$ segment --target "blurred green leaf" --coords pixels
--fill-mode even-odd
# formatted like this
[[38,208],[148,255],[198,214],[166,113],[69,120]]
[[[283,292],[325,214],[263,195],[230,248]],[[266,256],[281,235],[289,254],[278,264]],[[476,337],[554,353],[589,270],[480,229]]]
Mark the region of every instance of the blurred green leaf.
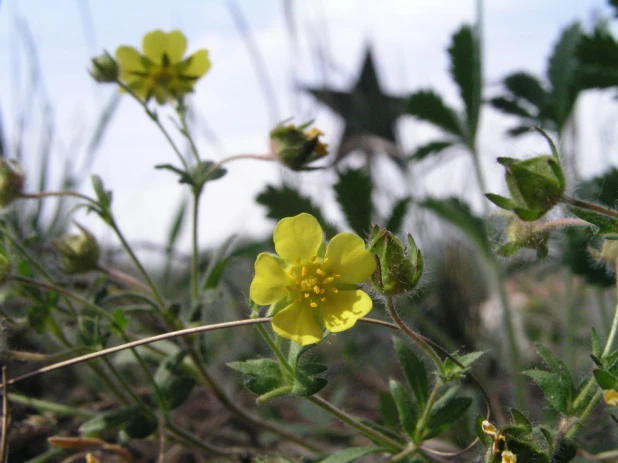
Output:
[[526,432],[531,433],[532,431],[532,426],[530,422],[526,416],[521,412],[514,408],[511,408],[511,415],[515,424],[523,428]]
[[85,346],[91,347],[96,349],[100,349],[105,347],[111,334],[109,321],[102,319],[101,315],[91,310],[85,309],[77,316],[78,328],[78,336],[81,344]]
[[399,417],[397,407],[394,400],[392,395],[386,391],[379,391],[378,400],[378,410],[384,424],[390,427],[395,428],[399,425]]
[[442,433],[453,423],[464,415],[472,403],[472,399],[467,397],[455,396],[458,392],[458,388],[452,388],[439,398],[435,403],[431,410],[426,430],[423,436],[424,440],[434,437]]
[[464,233],[475,243],[487,259],[494,259],[492,247],[485,228],[485,222],[471,212],[469,206],[457,198],[439,199],[430,198],[421,203],[421,206],[427,208],[443,219],[460,229]]
[[313,215],[318,221],[322,227],[328,238],[330,238],[337,234],[337,230],[325,221],[320,209],[312,203],[310,199],[302,195],[296,190],[286,185],[284,185],[278,188],[273,186],[269,186],[261,193],[257,196],[256,201],[268,209],[268,218],[280,220],[286,217],[292,217],[304,212]]
[[348,463],[353,462],[362,457],[369,454],[373,453],[384,452],[384,449],[375,447],[352,447],[339,451],[320,461],[319,463]]
[[618,233],[618,219],[577,207],[569,206],[569,211],[578,217],[594,225],[597,229],[597,233],[602,234],[613,234]]
[[451,60],[451,65],[450,69],[452,77],[458,85],[462,99],[465,105],[467,118],[467,128],[468,132],[466,138],[468,146],[473,147],[474,145],[482,99],[482,83],[481,60],[480,49],[476,32],[471,26],[466,25],[462,27],[453,35],[451,45],[448,50]]
[[579,447],[577,443],[571,439],[567,437],[563,437],[559,439],[552,454],[551,463],[566,463],[570,462],[575,459],[577,455],[577,451]]
[[[517,100],[501,96],[490,99],[490,104],[496,109],[507,114],[520,117],[526,119],[530,120],[531,125],[534,125],[535,121],[535,117],[530,111],[520,104]],[[525,129],[527,132],[531,127],[526,126]]]
[[317,393],[327,385],[328,381],[324,378],[316,376],[327,371],[327,366],[317,363],[306,363],[297,366],[295,373],[295,378],[292,391],[292,394],[303,397],[307,397]]
[[83,435],[88,436],[97,435],[101,432],[110,429],[116,428],[124,424],[137,414],[139,409],[139,405],[130,406],[111,411],[103,412],[92,418],[84,422],[79,428],[79,432]]
[[593,35],[590,36],[586,35],[582,36],[577,49],[577,55],[582,67],[580,72],[581,86],[584,88],[606,88],[618,86],[618,44],[606,26],[599,25],[595,29]]
[[529,370],[522,372],[534,380],[544,393],[546,401],[555,409],[561,413],[568,414],[572,396],[572,385],[566,384],[560,375],[541,370]]
[[181,351],[167,358],[161,362],[154,376],[154,380],[162,396],[163,403],[159,405],[165,410],[172,410],[178,407],[187,399],[196,383],[196,381],[182,368],[182,364],[188,352],[182,349]]
[[397,358],[407,381],[415,395],[419,408],[423,409],[429,396],[429,380],[426,367],[423,361],[417,355],[411,347],[402,339],[395,337],[394,342]]
[[594,369],[594,375],[596,380],[599,386],[604,390],[610,390],[612,389],[618,391],[618,378],[612,375],[608,372],[602,369]]
[[408,159],[414,161],[419,161],[425,159],[431,155],[438,154],[447,149],[455,145],[457,143],[454,141],[434,141],[420,146],[416,148],[415,152]]
[[416,404],[412,400],[408,392],[399,382],[391,379],[389,383],[390,390],[398,412],[399,420],[403,429],[409,437],[414,437],[416,434],[416,427],[419,416],[419,410]]
[[341,207],[347,222],[354,232],[361,236],[367,235],[371,227],[372,223],[373,208],[372,195],[373,185],[370,177],[362,169],[350,169],[345,172],[338,174],[338,180],[334,187],[336,198]]
[[525,72],[516,72],[506,77],[504,80],[505,87],[514,95],[526,101],[537,108],[541,108],[546,102],[548,95],[547,91],[543,87],[541,83],[537,78],[530,74]]
[[180,205],[177,211],[169,231],[168,236],[167,245],[167,249],[169,250],[173,249],[177,241],[184,224],[186,216],[187,206],[187,201],[183,200]]
[[279,388],[284,385],[284,383],[279,364],[275,360],[269,359],[252,359],[250,360],[229,362],[228,364],[231,368],[244,374],[250,377],[245,383],[246,388],[258,395],[262,395]]
[[457,113],[445,104],[441,97],[436,93],[430,90],[423,90],[413,93],[409,98],[407,104],[407,112],[410,114],[423,121],[428,122],[441,128],[447,132],[457,136],[461,140],[465,139]]
[[401,231],[407,211],[409,205],[411,201],[411,197],[405,197],[400,199],[396,202],[386,223],[385,228],[393,234],[397,234]]

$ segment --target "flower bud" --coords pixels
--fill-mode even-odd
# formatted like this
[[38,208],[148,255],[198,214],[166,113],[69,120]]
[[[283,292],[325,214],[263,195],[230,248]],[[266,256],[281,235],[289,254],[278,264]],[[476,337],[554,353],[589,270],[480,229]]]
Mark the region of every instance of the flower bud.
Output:
[[387,230],[374,225],[367,250],[375,255],[378,264],[371,278],[373,286],[382,294],[392,296],[407,293],[415,288],[422,274],[424,267],[424,261],[421,251],[417,248],[412,236],[408,234],[408,249],[406,250],[400,240]]
[[78,224],[76,224],[81,231],[80,235],[66,235],[61,239],[52,241],[60,254],[65,273],[72,274],[86,272],[95,269],[97,265],[100,251],[99,246],[94,236],[87,230]]
[[548,142],[553,154],[539,156],[523,161],[504,157],[498,158],[498,162],[504,166],[506,171],[505,176],[507,186],[511,195],[511,199],[493,194],[486,194],[487,198],[499,207],[513,211],[521,219],[527,221],[533,221],[538,219],[555,206],[563,196],[566,184],[559,157],[554,144],[547,134],[541,132]]
[[497,249],[497,253],[503,256],[509,257],[522,248],[534,249],[537,253],[537,257],[542,258],[547,257],[549,251],[548,247],[548,243],[551,232],[551,228],[546,227],[540,222],[526,222],[513,215],[509,221],[506,231],[507,242]]
[[319,141],[319,136],[324,135],[321,131],[315,128],[305,131],[304,130],[311,122],[298,126],[290,125],[284,126],[280,124],[273,129],[270,133],[270,141],[272,153],[281,162],[291,169],[296,171],[303,170],[308,170],[307,165],[312,162],[328,154],[327,145]]
[[92,67],[89,72],[95,81],[102,83],[111,83],[117,81],[119,74],[119,68],[117,63],[113,57],[106,52],[102,55],[91,59]]
[[0,208],[4,208],[14,201],[22,192],[24,181],[24,174],[19,165],[15,162],[4,158],[0,158]]

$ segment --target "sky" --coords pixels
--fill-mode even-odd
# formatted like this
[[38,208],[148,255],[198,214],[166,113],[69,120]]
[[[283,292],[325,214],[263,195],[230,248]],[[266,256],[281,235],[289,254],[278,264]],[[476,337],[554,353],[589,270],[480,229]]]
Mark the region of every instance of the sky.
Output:
[[[99,113],[116,89],[95,84],[87,73],[90,57],[126,44],[140,49],[142,36],[153,29],[182,30],[188,38],[189,51],[208,48],[213,68],[198,84],[189,102],[199,115],[196,137],[203,158],[214,160],[241,153],[264,154],[268,148],[267,132],[278,122],[293,117],[296,123],[314,119],[329,144],[336,144],[343,127],[340,120],[327,109],[297,90],[302,85],[325,85],[344,90],[353,86],[367,46],[372,48],[383,90],[402,97],[422,88],[431,88],[442,94],[449,104],[461,109],[458,91],[449,77],[447,48],[454,30],[477,19],[477,0],[290,0],[293,35],[281,0],[187,0],[180,2],[157,0],[108,1],[60,0],[3,0],[0,5],[0,116],[9,141],[17,140],[19,115],[27,105],[32,61],[27,53],[25,28],[32,32],[46,99],[54,121],[54,146],[51,172],[56,179],[66,162],[72,168],[83,164],[85,135],[93,130]],[[89,171],[102,177],[107,188],[114,191],[113,211],[129,240],[165,243],[172,218],[186,193],[172,173],[153,169],[153,165],[176,162],[175,156],[158,130],[134,101],[124,97]],[[609,14],[605,0],[485,0],[482,15],[485,97],[499,93],[501,78],[519,69],[543,76],[547,59],[562,29],[578,19],[589,30],[595,18]],[[200,243],[203,248],[218,244],[232,232],[265,238],[275,225],[253,198],[268,184],[279,185],[283,177],[324,205],[329,220],[342,223],[329,188],[335,178],[328,170],[293,175],[272,162],[242,161],[229,164],[227,177],[207,185],[200,210]],[[618,114],[607,93],[592,92],[578,103],[577,122],[586,153],[580,169],[586,176],[596,175],[614,161],[608,151]],[[504,193],[504,182],[495,160],[497,156],[526,157],[547,150],[542,139],[528,136],[515,140],[500,136],[513,122],[486,107],[481,118],[480,151],[491,191]],[[380,163],[379,178],[392,196],[465,194],[475,187],[461,175],[471,168],[463,156],[456,157],[438,168],[417,167],[425,182],[412,185],[386,161]],[[241,12],[265,67],[270,87],[276,90],[274,101],[263,92],[253,59],[230,11],[234,8]],[[397,128],[406,151],[435,137],[435,131],[405,116]],[[41,92],[23,139],[26,159],[35,159],[41,142]],[[103,240],[114,240],[97,217],[78,212],[75,217]],[[79,187],[84,194],[93,194],[89,181]],[[26,190],[35,191],[36,181],[29,177]],[[182,246],[188,250],[189,233],[183,233]]]

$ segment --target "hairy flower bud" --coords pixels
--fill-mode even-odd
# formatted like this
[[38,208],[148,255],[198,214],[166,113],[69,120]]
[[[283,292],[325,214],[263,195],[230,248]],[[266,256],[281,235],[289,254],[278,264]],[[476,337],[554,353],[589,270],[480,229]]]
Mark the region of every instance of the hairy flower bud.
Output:
[[421,252],[417,247],[411,235],[408,234],[408,246],[407,250],[398,238],[385,229],[375,226],[372,230],[368,249],[376,258],[378,264],[371,278],[374,288],[382,294],[389,296],[407,293],[415,288],[422,274],[424,267],[424,260]]
[[14,201],[22,192],[24,181],[24,174],[19,165],[15,162],[4,158],[0,158],[0,208],[4,208]]
[[324,134],[319,130],[315,128],[305,131],[311,121],[298,127],[291,125],[277,125],[270,133],[270,141],[272,153],[278,160],[291,169],[296,171],[301,170],[308,170],[307,165],[316,160],[328,154],[327,145],[319,141],[319,137]]
[[72,274],[86,272],[95,269],[97,266],[100,251],[99,246],[94,236],[88,230],[76,223],[82,234],[76,235],[66,235],[61,239],[52,241],[60,254],[65,273]]
[[110,83],[118,81],[119,69],[117,62],[112,56],[106,52],[102,55],[91,59],[92,67],[89,72],[95,81],[102,83]]

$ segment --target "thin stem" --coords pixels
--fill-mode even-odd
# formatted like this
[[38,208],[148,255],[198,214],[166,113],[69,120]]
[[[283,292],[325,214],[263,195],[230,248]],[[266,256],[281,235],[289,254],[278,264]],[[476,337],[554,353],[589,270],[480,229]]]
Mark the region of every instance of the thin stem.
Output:
[[439,378],[435,384],[426,403],[422,414],[417,423],[416,429],[417,439],[422,442],[423,438],[423,433],[424,429],[428,422],[431,411],[438,397],[439,391],[442,385],[442,384]]
[[182,153],[167,130],[160,121],[157,114],[148,107],[147,103],[138,97],[129,86],[118,80],[115,82],[136,100],[144,110],[151,120],[155,123],[162,133],[182,164],[185,170],[189,171],[189,167]]
[[441,359],[435,351],[429,344],[424,341],[426,340],[408,327],[400,317],[395,308],[393,298],[390,296],[386,296],[386,307],[391,317],[400,330],[418,344],[422,348],[423,348],[436,365],[439,370],[441,375],[445,374],[444,365]]
[[[564,435],[569,438],[573,437],[578,431],[593,412],[596,408],[601,398],[603,393],[599,389],[594,395],[591,400],[583,411],[581,415],[578,420],[574,420],[572,424],[568,426]],[[594,379],[591,384],[595,384]],[[586,383],[586,388],[588,385]]]
[[154,282],[135,254],[119,228],[115,220],[112,217],[110,225],[120,240],[123,247],[144,278],[151,289],[156,300],[159,305],[159,310],[163,311],[165,307],[164,299]]
[[123,281],[142,290],[146,292],[152,292],[151,288],[135,278],[131,276],[126,273],[116,269],[111,269],[104,267],[98,264],[95,269],[117,280]]
[[259,333],[264,340],[269,346],[277,358],[281,367],[284,371],[284,374],[288,374],[290,379],[294,378],[295,374],[294,370],[285,357],[282,353],[279,347],[268,334],[265,329],[262,325],[255,325]]
[[618,219],[618,211],[606,207],[601,205],[565,196],[562,197],[562,202],[569,205],[601,214],[610,217]]
[[6,391],[7,379],[7,368],[4,364],[2,367],[2,384],[4,390],[2,400],[2,428],[0,438],[0,461],[4,463],[7,459],[8,445],[8,434],[9,418],[8,395]]
[[243,159],[249,159],[269,161],[274,161],[278,159],[275,156],[271,154],[260,155],[256,154],[236,154],[228,157],[214,164],[210,167],[205,175],[207,177],[213,172],[220,167],[225,164],[232,161]]
[[487,215],[489,211],[489,207],[488,203],[485,199],[484,196],[487,191],[486,183],[484,177],[480,163],[479,155],[475,148],[470,148],[470,152],[472,157],[472,160],[478,187],[480,191],[481,195],[483,199],[482,204],[484,215]]
[[569,370],[574,374],[576,369],[575,340],[576,316],[577,308],[574,299],[574,280],[570,271],[565,270],[565,301],[564,299],[565,317],[564,354]]
[[604,337],[608,335],[607,327],[609,327],[611,323],[604,291],[604,289],[600,287],[596,287],[594,289],[598,307],[601,325],[603,332],[601,333]]
[[190,133],[187,122],[186,117],[187,112],[187,108],[183,101],[177,108],[177,112],[179,116],[181,123],[181,132],[185,137],[188,141],[190,146],[191,151],[195,158],[196,163],[198,164],[201,162],[198,149]]
[[194,191],[192,214],[192,266],[193,270],[191,274],[191,299],[194,305],[198,303],[199,299],[199,258],[198,235],[198,229],[199,203],[201,195],[200,191]]
[[342,411],[321,397],[314,395],[306,398],[313,403],[337,418],[337,419],[363,434],[379,444],[391,449],[395,449],[399,451],[403,450],[404,446],[400,443],[365,425],[353,417]]
[[97,415],[98,413],[87,410],[44,400],[29,397],[15,393],[8,393],[7,395],[10,402],[19,404],[34,408],[36,409],[50,412],[68,416],[91,418]]
[[19,195],[20,198],[25,199],[40,199],[48,197],[73,197],[84,200],[90,203],[94,204],[98,203],[93,199],[80,193],[72,191],[54,191],[50,192],[30,193],[23,193]]

